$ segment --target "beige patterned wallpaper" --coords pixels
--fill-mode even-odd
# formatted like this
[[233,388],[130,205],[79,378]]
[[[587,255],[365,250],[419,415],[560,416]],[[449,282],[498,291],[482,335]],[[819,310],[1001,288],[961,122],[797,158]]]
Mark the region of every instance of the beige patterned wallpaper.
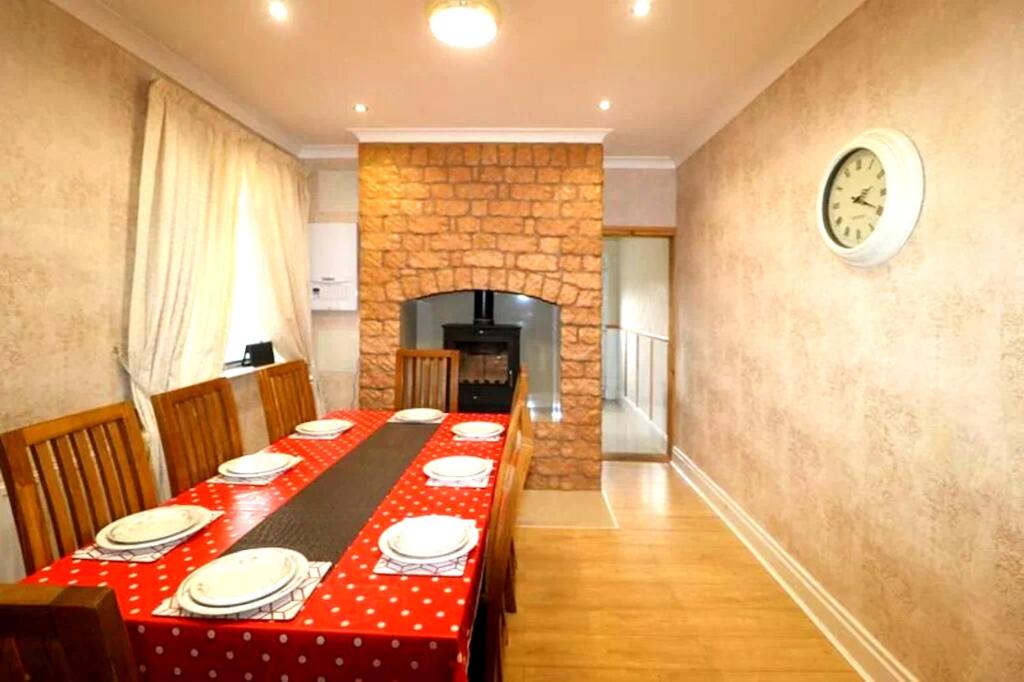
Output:
[[[113,348],[125,345],[137,205],[137,187],[149,81],[162,74],[45,0],[0,0],[0,132],[0,312],[0,348],[5,368],[0,374],[0,431],[129,398],[128,387]],[[254,379],[243,377],[235,380],[247,448],[264,446],[266,437]]]
[[0,132],[0,298],[0,349],[5,370],[0,373],[0,430],[123,399],[127,389],[113,349],[125,341],[137,195],[138,168],[141,151],[147,85],[157,72],[52,5],[41,0],[0,0]]
[[[137,195],[137,176],[142,142],[147,84],[156,72],[44,0],[0,0],[0,233],[0,357],[0,431],[121,400],[127,396],[127,387],[113,351],[125,341]],[[16,580],[24,574],[6,494],[0,500],[0,581]]]
[[[45,0],[0,0],[0,317],[0,431],[127,399],[128,388],[113,349],[125,343],[137,201],[137,188],[148,82],[161,74]],[[256,449],[267,443],[256,380],[250,375],[233,379],[246,449]],[[0,581],[16,580],[23,573],[7,498],[0,496]]]
[[[924,680],[1024,680],[1024,98],[1024,3],[1017,1],[870,0],[792,68],[679,169],[677,261],[679,321],[677,444],[753,515],[908,667]],[[840,145],[867,127],[901,128],[918,144],[926,170],[926,199],[920,223],[906,248],[889,264],[869,270],[851,269],[829,253],[815,230],[815,193],[826,164]]]
[[668,227],[676,224],[676,175],[674,170],[648,169],[605,169],[605,189],[603,199],[605,225],[626,226]]

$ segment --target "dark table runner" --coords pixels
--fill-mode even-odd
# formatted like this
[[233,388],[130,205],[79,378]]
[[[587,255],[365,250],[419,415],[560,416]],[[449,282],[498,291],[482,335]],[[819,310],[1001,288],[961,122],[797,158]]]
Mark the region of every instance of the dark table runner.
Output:
[[386,423],[352,451],[329,468],[286,503],[243,536],[229,549],[228,553],[260,547],[283,547],[298,551],[311,561],[337,561],[363,528],[377,507],[420,452],[439,426],[433,425]]

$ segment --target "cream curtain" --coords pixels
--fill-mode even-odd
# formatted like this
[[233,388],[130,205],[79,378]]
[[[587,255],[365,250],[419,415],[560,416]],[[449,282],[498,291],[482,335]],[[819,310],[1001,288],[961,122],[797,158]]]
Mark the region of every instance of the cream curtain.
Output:
[[[307,206],[305,181],[297,162],[182,88],[159,79],[150,86],[141,172],[135,259],[129,317],[128,352],[124,362],[131,378],[134,401],[147,436],[151,461],[162,495],[169,493],[166,468],[150,396],[221,375],[231,316],[238,220],[251,219],[258,226],[262,249],[279,249],[265,258],[260,279],[268,283],[266,299],[275,302],[265,321],[286,356],[311,357],[309,302],[296,278],[307,278],[308,245],[304,235]],[[245,187],[253,204],[249,216],[240,216],[240,199]]]
[[249,157],[246,174],[249,213],[246,218],[253,232],[259,256],[258,298],[264,327],[277,351],[287,360],[304,359],[309,365],[318,411],[324,411],[314,360],[309,289],[309,243],[307,231],[309,200],[305,173],[298,163],[281,157],[279,153],[261,150]]
[[136,248],[129,316],[127,368],[132,380],[133,398],[148,439],[151,461],[162,495],[170,491],[150,395],[211,378],[221,371],[230,315],[230,295],[210,296],[210,292],[231,292],[233,277],[235,230],[242,175],[241,140],[230,132],[220,115],[175,85],[158,79],[150,87],[140,179]]

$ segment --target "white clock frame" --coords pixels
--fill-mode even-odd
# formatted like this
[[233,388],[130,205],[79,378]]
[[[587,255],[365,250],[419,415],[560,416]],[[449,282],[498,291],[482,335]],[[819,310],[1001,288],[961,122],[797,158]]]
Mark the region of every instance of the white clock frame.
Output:
[[[922,161],[917,149],[909,137],[896,129],[878,128],[865,131],[845,144],[832,159],[822,179],[817,197],[816,213],[819,233],[831,251],[850,264],[859,267],[871,267],[885,262],[894,256],[908,240],[916,225],[922,209],[924,194],[924,173]],[[874,231],[861,243],[852,247],[846,247],[836,242],[826,224],[825,210],[827,206],[829,183],[841,162],[855,149],[867,149],[877,156],[886,174],[887,193],[885,206]]]

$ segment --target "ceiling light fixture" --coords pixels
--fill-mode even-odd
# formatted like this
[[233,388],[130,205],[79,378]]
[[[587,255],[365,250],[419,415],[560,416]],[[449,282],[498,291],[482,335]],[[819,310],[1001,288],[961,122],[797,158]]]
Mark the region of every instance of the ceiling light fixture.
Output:
[[368,105],[361,103],[356,103],[353,107],[354,111],[358,113],[366,113],[368,110]]
[[652,6],[651,0],[636,0],[632,3],[631,10],[632,14],[637,17],[646,17],[651,12]]
[[598,104],[598,108],[603,111],[607,111],[611,109],[612,105],[611,101],[606,98],[601,100]]
[[268,9],[269,13],[272,18],[277,21],[285,21],[289,15],[289,10],[287,4],[282,0],[272,0],[269,2]]
[[459,48],[478,48],[490,43],[496,37],[500,15],[497,3],[493,0],[434,0],[427,5],[428,22],[433,35],[442,42]]

